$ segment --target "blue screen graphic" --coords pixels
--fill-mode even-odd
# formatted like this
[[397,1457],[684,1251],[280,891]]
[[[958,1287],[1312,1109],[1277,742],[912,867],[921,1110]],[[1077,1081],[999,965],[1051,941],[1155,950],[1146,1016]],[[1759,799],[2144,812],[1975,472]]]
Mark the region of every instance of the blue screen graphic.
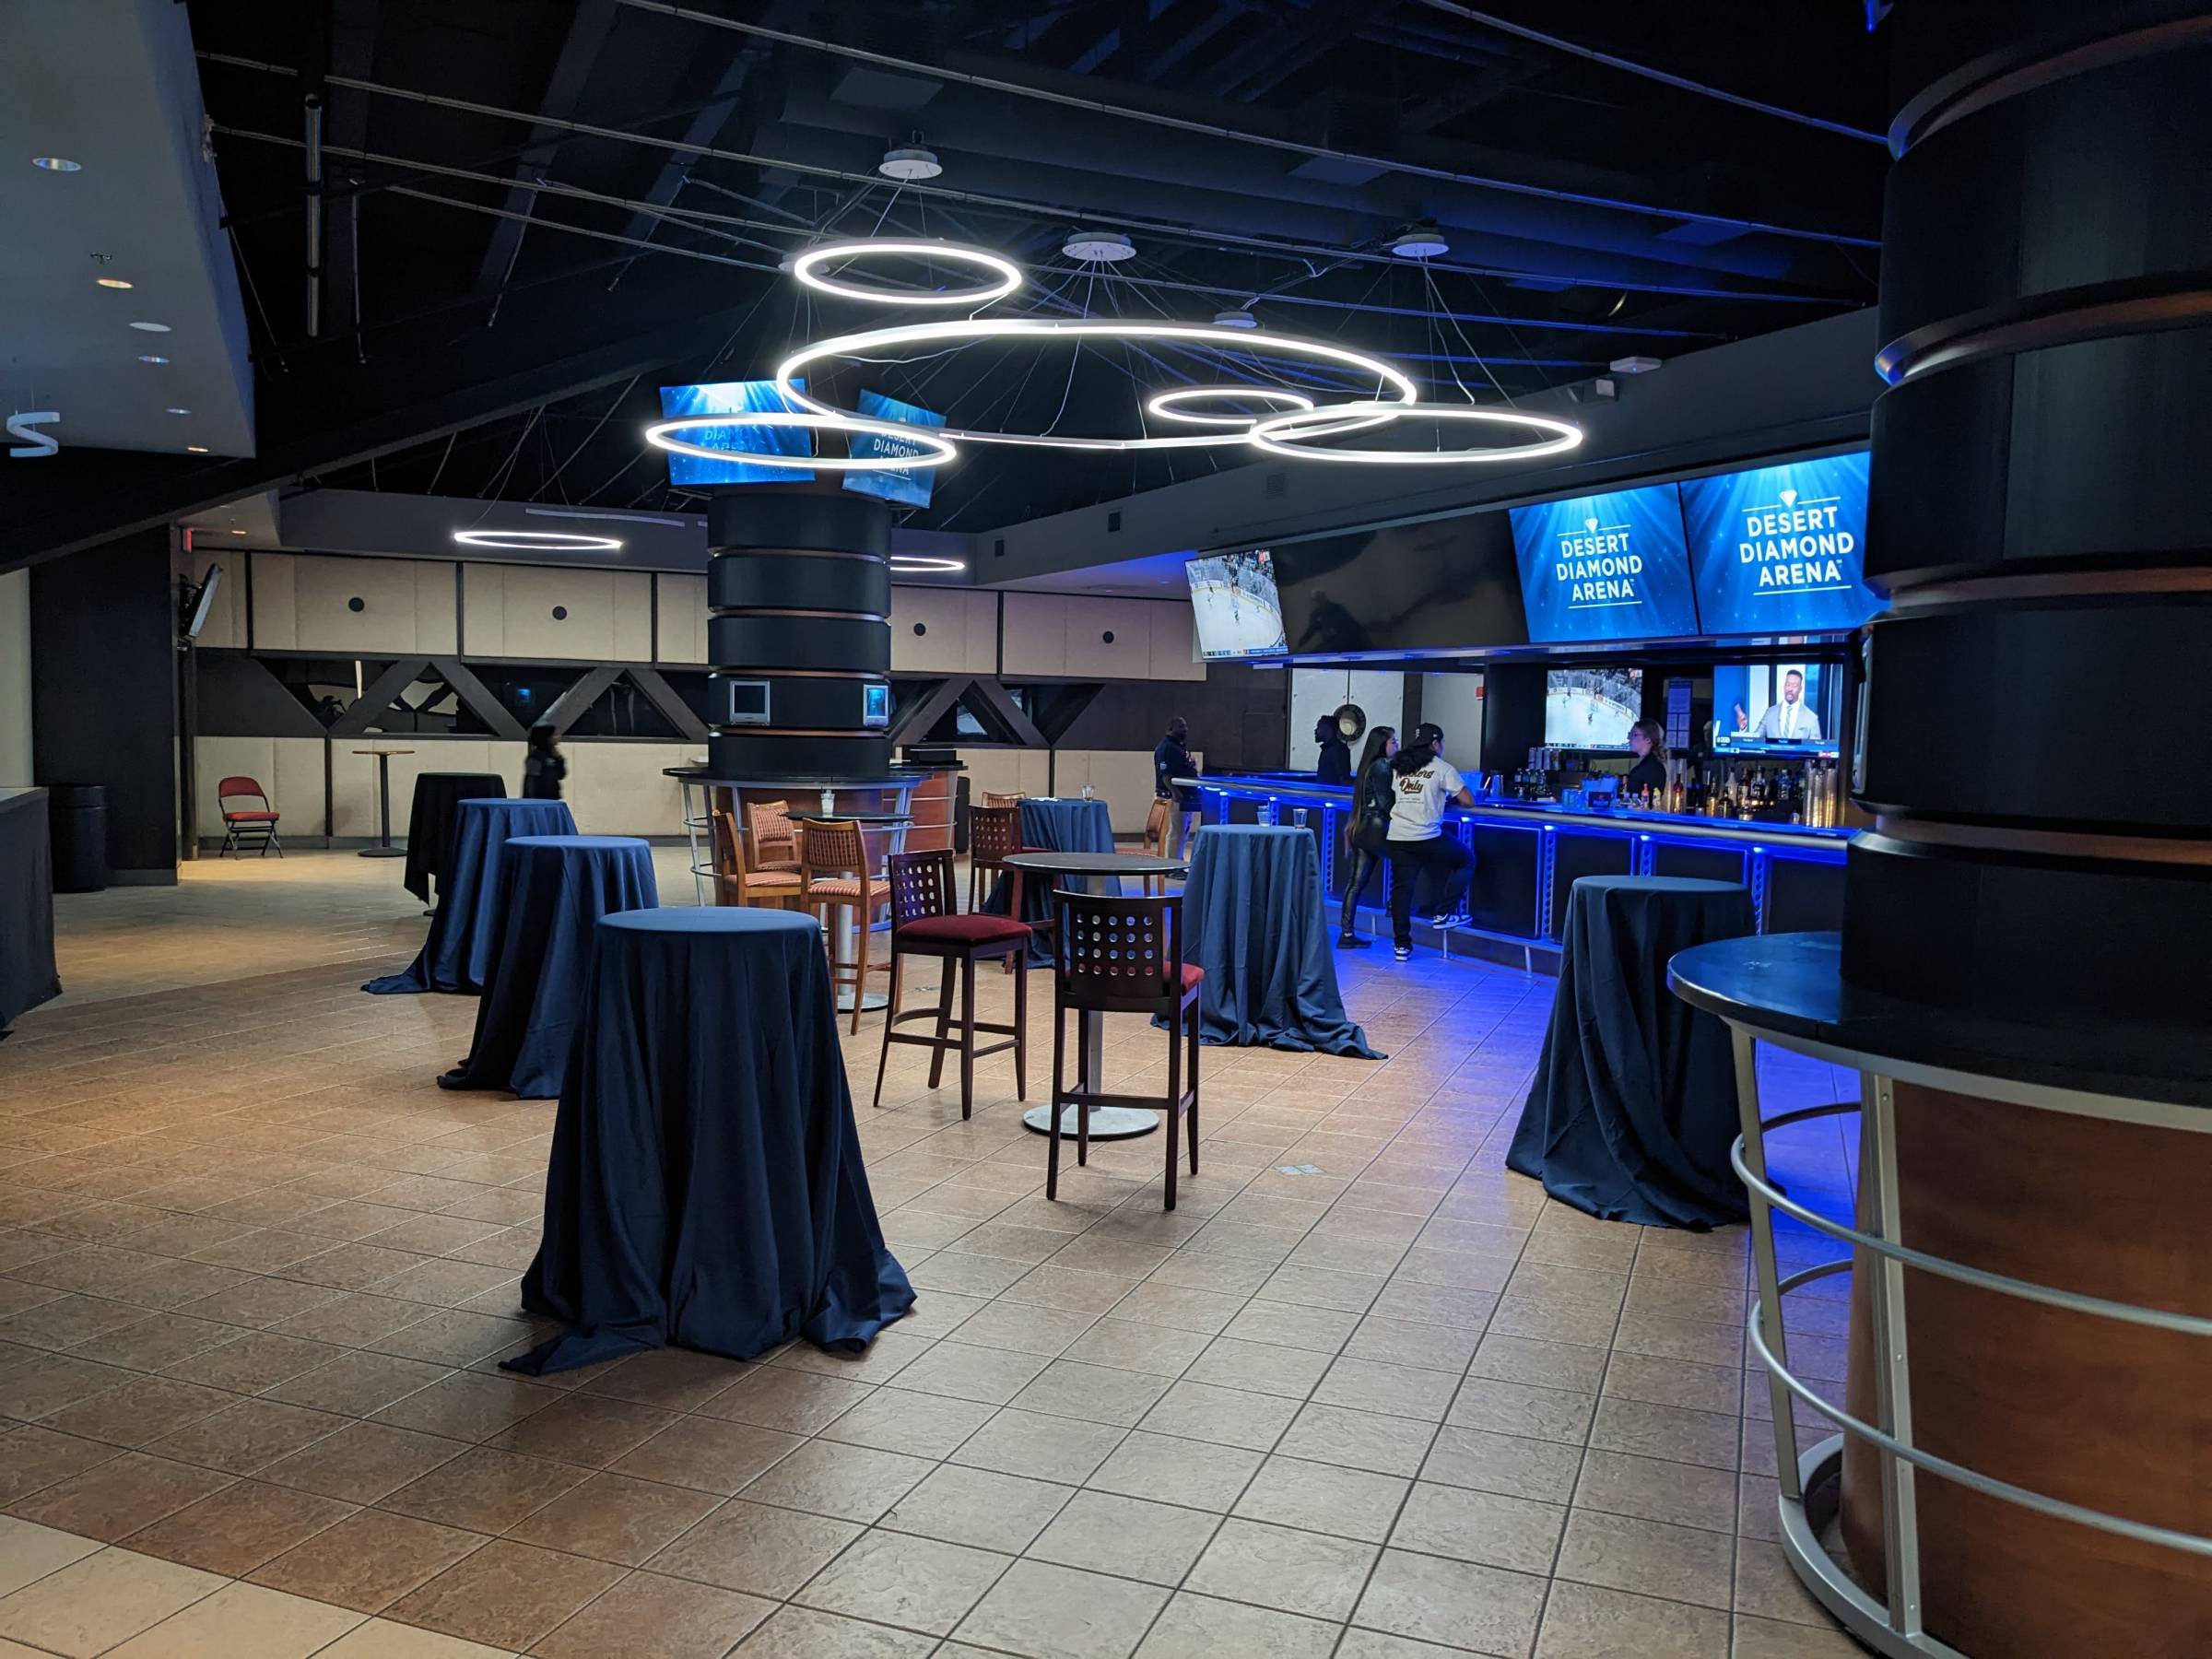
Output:
[[1531,643],[1599,641],[1693,635],[1698,631],[1677,487],[1666,484],[1512,509],[1511,517]]
[[[733,453],[727,462],[669,453],[670,481],[678,487],[797,482],[813,478],[813,468],[769,467],[746,464],[740,457],[747,453],[809,456],[813,453],[810,430],[797,428],[773,429],[751,425],[724,428],[702,427],[674,434],[683,441]],[[794,407],[777,393],[773,382],[757,381],[662,387],[660,393],[664,418],[790,410]],[[793,382],[804,392],[804,380]]]
[[[935,468],[903,467],[892,470],[846,473],[843,479],[844,489],[877,496],[898,504],[925,508],[931,500]],[[866,390],[861,391],[856,412],[868,418],[924,427],[943,427],[945,416]],[[900,438],[857,433],[849,437],[850,453],[855,457],[924,455],[924,446]]]
[[1862,580],[1870,456],[1863,452],[1685,482],[1681,487],[1699,611],[1707,634],[1787,633],[1851,629],[1881,610],[1884,602]]

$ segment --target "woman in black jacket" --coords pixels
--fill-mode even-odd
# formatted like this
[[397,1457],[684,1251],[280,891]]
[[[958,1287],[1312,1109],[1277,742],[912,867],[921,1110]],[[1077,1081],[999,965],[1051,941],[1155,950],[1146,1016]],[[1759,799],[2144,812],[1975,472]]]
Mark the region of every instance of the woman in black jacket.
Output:
[[1353,781],[1357,792],[1349,830],[1350,869],[1341,905],[1338,946],[1343,948],[1366,948],[1370,942],[1354,932],[1359,896],[1375,868],[1383,862],[1386,831],[1393,803],[1390,759],[1399,749],[1394,728],[1380,724],[1371,729]]

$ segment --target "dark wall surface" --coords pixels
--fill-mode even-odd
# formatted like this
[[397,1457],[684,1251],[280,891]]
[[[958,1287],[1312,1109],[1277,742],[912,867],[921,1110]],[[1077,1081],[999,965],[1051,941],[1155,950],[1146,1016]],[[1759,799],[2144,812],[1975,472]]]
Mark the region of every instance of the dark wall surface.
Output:
[[119,881],[173,883],[178,855],[175,743],[177,731],[174,602],[169,531],[161,529],[135,534],[32,568],[30,599],[34,672],[32,702],[35,781],[41,784],[101,784],[106,790],[109,859]]
[[1279,770],[1288,748],[1289,673],[1234,664],[1210,665],[1206,682],[1109,681],[1059,738],[1055,747],[1069,749],[1152,749],[1160,740],[1169,719],[1179,713],[1190,723],[1190,745],[1211,771]]

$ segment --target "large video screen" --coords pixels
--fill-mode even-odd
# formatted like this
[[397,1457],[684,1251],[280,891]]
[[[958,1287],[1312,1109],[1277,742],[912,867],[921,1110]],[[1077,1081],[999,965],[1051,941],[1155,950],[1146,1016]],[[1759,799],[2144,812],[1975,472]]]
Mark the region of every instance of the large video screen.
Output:
[[1705,633],[1715,635],[1847,631],[1880,611],[1884,603],[1862,579],[1870,455],[1863,452],[1689,481],[1681,486],[1698,607]]
[[[811,434],[806,429],[733,426],[726,428],[701,427],[676,434],[688,442],[732,453],[730,461],[713,460],[669,453],[670,481],[680,488],[733,484],[789,483],[813,479],[814,469],[749,465],[741,459],[745,453],[811,456]],[[660,394],[664,418],[793,410],[770,380],[661,387]],[[794,381],[799,390],[805,391],[805,381]]]
[[1642,670],[1582,667],[1547,669],[1545,711],[1545,744],[1568,748],[1626,749],[1630,728],[1641,716]]
[[[845,490],[872,495],[900,505],[924,508],[931,501],[935,467],[901,467],[884,471],[846,472],[842,481]],[[924,427],[943,427],[946,416],[865,389],[859,394],[857,412],[867,418]],[[849,453],[855,457],[915,457],[926,453],[923,444],[898,437],[856,432],[849,437]]]
[[1289,650],[1300,654],[1343,654],[1421,651],[1453,651],[1528,643],[1507,514],[1493,510],[1388,527],[1345,532],[1275,546],[1271,551]]
[[1667,484],[1547,502],[1512,510],[1511,518],[1531,642],[1543,643],[1635,640],[1690,635],[1699,632],[1677,488]]
[[1192,594],[1200,653],[1206,660],[1230,660],[1282,655],[1287,650],[1283,619],[1269,552],[1264,549],[1194,559],[1185,565]]

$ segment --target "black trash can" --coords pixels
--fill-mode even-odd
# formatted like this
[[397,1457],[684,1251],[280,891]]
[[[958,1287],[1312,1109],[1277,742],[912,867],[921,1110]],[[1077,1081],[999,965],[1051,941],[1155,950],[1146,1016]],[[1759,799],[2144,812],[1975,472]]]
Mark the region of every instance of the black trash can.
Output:
[[103,785],[54,785],[48,788],[54,890],[58,892],[102,891],[110,883],[105,790]]

